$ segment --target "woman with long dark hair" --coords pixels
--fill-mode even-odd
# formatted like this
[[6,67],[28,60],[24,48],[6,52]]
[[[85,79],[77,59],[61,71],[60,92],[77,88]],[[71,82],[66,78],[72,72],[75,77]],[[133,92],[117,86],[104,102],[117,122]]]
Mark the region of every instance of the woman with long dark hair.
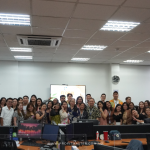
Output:
[[14,110],[15,112],[17,109],[17,107],[18,103],[17,98],[14,98],[13,100],[12,107]]
[[145,115],[145,109],[144,102],[142,101],[140,102],[139,103],[138,113],[141,114]]
[[65,101],[64,100],[61,104],[61,110],[59,111],[61,122],[61,124],[69,124],[68,113],[68,103]]
[[79,110],[76,105],[75,103],[75,99],[73,98],[71,99],[69,105],[70,103],[70,107],[68,109],[69,117],[70,123],[74,123],[78,121],[77,120],[79,116]]
[[80,96],[78,96],[76,102],[77,108],[79,108],[81,103],[83,103],[83,98]]
[[132,101],[129,105],[129,109],[132,109],[130,110],[135,109],[135,107],[133,102]]
[[42,104],[42,100],[43,99],[39,98],[36,100],[36,104],[35,105],[36,111],[40,111],[41,108],[43,103]]
[[60,105],[61,104],[57,103],[55,105],[54,104],[50,113],[51,124],[53,121],[58,125],[59,123],[60,125],[60,117],[59,113],[60,109]]
[[129,110],[129,107],[127,103],[125,101],[122,106],[122,124],[125,125],[132,124],[132,119],[131,110]]
[[36,121],[37,119],[39,123],[43,124],[47,123],[46,110],[46,104],[42,104],[42,105],[40,110],[36,112]]
[[25,120],[32,120],[36,119],[36,115],[35,110],[33,103],[29,103],[27,106],[26,111]]
[[36,103],[37,97],[36,95],[32,95],[30,100],[30,104],[31,102],[35,108],[36,107]]
[[53,101],[48,101],[47,106],[46,112],[47,120],[48,124],[51,124],[51,119],[50,115],[53,105]]
[[107,125],[107,119],[108,113],[107,109],[104,109],[104,103],[102,101],[98,101],[97,106],[101,114],[101,115],[100,119],[99,117],[100,125]]
[[19,97],[17,101],[18,101],[18,104],[21,104],[19,103],[23,104],[23,100],[22,97]]
[[149,100],[146,100],[144,103],[145,108],[150,107],[150,103]]
[[0,106],[2,109],[5,105],[6,107],[6,98],[4,97],[3,96],[0,100]]
[[17,110],[14,112],[13,117],[14,126],[17,126],[20,121],[24,121],[25,114],[23,110],[23,104],[19,103],[17,106]]
[[113,116],[114,112],[114,109],[109,101],[106,101],[106,109],[108,113],[107,120],[107,124],[110,125],[114,125],[114,120]]
[[114,119],[114,125],[121,125],[122,123],[122,111],[121,106],[122,108],[121,104],[117,104],[115,108],[113,117]]
[[144,123],[144,118],[145,120],[146,116],[142,114],[138,114],[137,110],[133,109],[131,110],[132,116],[132,124],[137,124]]
[[86,110],[86,106],[85,103],[81,103],[79,107],[79,119],[88,119],[88,114]]

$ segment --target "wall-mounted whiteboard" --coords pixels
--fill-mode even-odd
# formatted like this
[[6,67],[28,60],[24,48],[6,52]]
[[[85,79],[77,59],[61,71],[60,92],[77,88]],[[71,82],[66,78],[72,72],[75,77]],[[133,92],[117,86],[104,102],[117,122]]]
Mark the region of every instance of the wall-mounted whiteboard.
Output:
[[75,100],[78,96],[82,96],[83,98],[84,103],[85,101],[86,87],[85,85],[70,86],[62,85],[50,85],[51,87],[50,86],[51,92],[51,97],[56,98],[58,98],[60,101],[60,95],[65,95],[66,97],[66,101],[67,99],[67,95],[68,93],[72,93],[73,94],[73,98],[75,98]]

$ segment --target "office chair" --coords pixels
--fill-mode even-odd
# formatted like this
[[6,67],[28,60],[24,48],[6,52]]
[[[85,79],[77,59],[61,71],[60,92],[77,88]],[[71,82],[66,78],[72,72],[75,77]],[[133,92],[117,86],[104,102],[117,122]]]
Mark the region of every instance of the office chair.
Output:
[[128,150],[144,150],[143,146],[141,141],[137,140],[133,140],[135,139],[131,140],[127,147],[125,148]]
[[17,150],[16,142],[12,140],[0,139],[0,150]]

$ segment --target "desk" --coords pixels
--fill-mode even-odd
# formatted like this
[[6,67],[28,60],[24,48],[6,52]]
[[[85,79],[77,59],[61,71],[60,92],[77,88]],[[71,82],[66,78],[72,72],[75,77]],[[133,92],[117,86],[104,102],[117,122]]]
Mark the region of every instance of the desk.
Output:
[[[102,140],[98,140],[101,142],[99,144],[110,146],[115,146],[113,145],[118,146],[126,146],[129,144],[127,143],[122,143],[122,141],[129,142],[133,139],[121,139],[123,140],[119,140],[113,141],[109,140],[109,143],[104,143],[106,142]],[[39,147],[27,146],[20,145],[18,148],[26,150],[39,150],[40,148]],[[90,146],[82,146],[78,147],[79,149],[80,150],[90,150],[94,149],[94,146],[92,145]],[[140,140],[141,141],[143,145],[147,145],[147,141],[146,138],[138,138],[135,140]],[[71,146],[67,146],[66,145],[65,150],[71,150]],[[22,143],[21,141],[20,144]]]

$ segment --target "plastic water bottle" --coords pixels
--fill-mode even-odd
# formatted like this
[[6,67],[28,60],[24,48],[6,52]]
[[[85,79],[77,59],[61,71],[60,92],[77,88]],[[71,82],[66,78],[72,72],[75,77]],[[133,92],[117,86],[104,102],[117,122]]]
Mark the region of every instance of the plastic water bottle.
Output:
[[97,130],[96,135],[96,140],[99,140],[99,132]]

